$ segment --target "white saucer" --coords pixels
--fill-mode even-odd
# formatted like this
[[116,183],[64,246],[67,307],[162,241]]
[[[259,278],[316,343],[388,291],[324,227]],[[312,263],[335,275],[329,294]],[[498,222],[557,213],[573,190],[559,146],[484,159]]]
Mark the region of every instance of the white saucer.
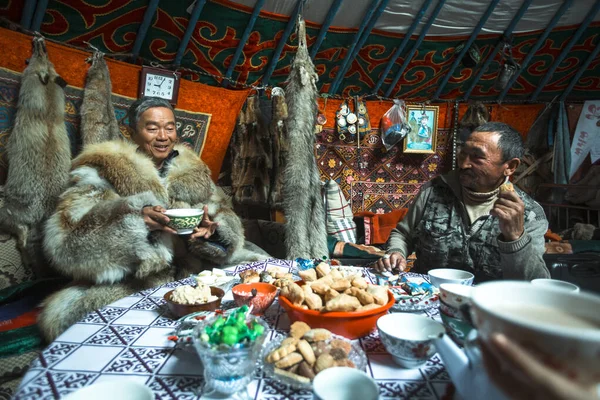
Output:
[[123,379],[114,379],[116,380],[105,381],[87,386],[71,393],[62,398],[65,400],[104,400],[108,399],[113,400],[153,400],[154,396],[151,390],[146,386],[135,381]]

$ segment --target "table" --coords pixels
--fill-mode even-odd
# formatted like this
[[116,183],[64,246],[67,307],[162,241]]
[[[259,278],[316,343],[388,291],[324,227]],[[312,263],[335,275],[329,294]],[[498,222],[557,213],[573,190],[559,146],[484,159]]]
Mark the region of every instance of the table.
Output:
[[[179,285],[195,283],[190,277],[155,288],[148,289],[119,300],[90,314],[69,329],[48,346],[32,364],[13,399],[19,400],[32,399],[55,399],[87,385],[108,380],[125,379],[135,380],[146,385],[154,392],[157,399],[198,399],[203,385],[202,367],[198,355],[179,347],[168,337],[174,334],[178,322],[171,318],[162,297],[166,292]],[[379,339],[377,330],[359,340],[368,358],[367,373],[374,377],[379,386],[381,399],[443,399],[452,397],[453,388],[439,356],[435,354],[422,368],[409,370],[397,367]],[[258,367],[253,381],[248,389],[250,396],[256,399],[312,399],[311,391],[298,391],[269,380]],[[269,338],[277,331],[289,330],[289,321],[284,310],[275,301],[263,317],[272,328]],[[272,259],[238,266],[231,270],[236,273],[249,268],[263,270],[272,265],[289,269],[294,266],[294,261]],[[230,291],[223,300],[223,308],[234,307]],[[437,309],[431,309],[425,312],[432,318],[439,318]],[[374,281],[375,277],[363,268],[366,277]]]

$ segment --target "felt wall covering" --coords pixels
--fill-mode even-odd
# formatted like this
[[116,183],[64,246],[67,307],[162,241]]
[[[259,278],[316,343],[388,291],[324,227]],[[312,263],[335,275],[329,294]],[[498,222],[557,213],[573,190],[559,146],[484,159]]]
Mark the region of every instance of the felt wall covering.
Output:
[[[182,79],[181,83],[177,108],[187,111],[212,114],[208,133],[201,156],[212,172],[213,181],[217,179],[233,130],[237,116],[250,90],[233,90],[209,86]],[[53,63],[58,74],[62,76],[69,85],[79,88],[83,88],[88,67],[84,60],[91,54],[86,52],[53,43],[47,42],[49,58]],[[26,68],[26,60],[31,53],[31,36],[0,28],[0,46],[3,50],[3,55],[0,59],[0,67],[21,73]],[[113,60],[106,59],[111,76],[113,93],[133,98],[137,97],[140,70],[139,66]]]
[[[507,123],[513,127],[525,137],[540,111],[544,108],[545,104],[488,104],[490,111],[491,121],[498,121]],[[372,128],[379,128],[379,124],[382,116],[393,104],[391,101],[379,100],[366,101],[366,105],[369,115]],[[342,100],[336,99],[319,99],[319,108],[325,115],[327,119],[326,128],[335,128],[335,113],[339,108]],[[433,103],[431,104],[439,106],[438,129],[452,129],[454,109],[452,102],[447,103]],[[463,103],[459,105],[459,119],[462,118],[468,107],[468,103]]]

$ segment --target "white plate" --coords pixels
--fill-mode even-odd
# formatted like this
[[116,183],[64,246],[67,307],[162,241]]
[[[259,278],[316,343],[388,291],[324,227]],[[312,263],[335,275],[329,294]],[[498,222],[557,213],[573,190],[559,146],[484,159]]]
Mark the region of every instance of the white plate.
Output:
[[153,400],[154,396],[151,390],[146,386],[135,381],[123,379],[114,379],[116,380],[105,381],[82,388],[63,397],[64,400],[104,400],[108,399],[113,400]]
[[433,294],[422,296],[413,296],[407,297],[406,295],[400,296],[397,287],[390,287],[390,289],[394,295],[396,302],[391,309],[392,311],[409,312],[414,312],[427,310],[427,309],[439,306],[439,294]]

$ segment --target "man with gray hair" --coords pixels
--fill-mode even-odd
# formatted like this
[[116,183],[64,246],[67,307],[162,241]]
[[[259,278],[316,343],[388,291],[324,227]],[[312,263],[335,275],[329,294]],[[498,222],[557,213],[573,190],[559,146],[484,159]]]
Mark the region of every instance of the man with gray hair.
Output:
[[[46,224],[44,248],[56,269],[63,275],[74,279],[72,284],[48,298],[38,319],[40,330],[49,342],[88,313],[135,292],[198,273],[202,270],[268,258],[268,254],[246,249],[242,224],[228,200],[212,181],[209,168],[191,149],[177,143],[175,115],[169,102],[154,98],[144,98],[134,102],[129,111],[130,123],[134,130],[131,142],[118,140],[88,145],[72,163],[70,185],[61,196],[58,207]],[[167,225],[170,219],[163,212],[175,208],[204,208],[204,218],[191,234],[181,235]]]
[[433,268],[453,268],[466,270],[474,274],[476,282],[497,279],[530,279],[550,277],[542,257],[545,251],[544,238],[548,225],[544,212],[540,205],[524,192],[518,189],[500,190],[516,170],[524,153],[523,142],[518,132],[505,123],[489,122],[478,127],[467,139],[458,156],[458,170],[435,178],[423,186],[405,217],[391,233],[387,243],[387,254],[377,262],[377,267],[380,271],[405,270],[407,256],[416,251],[415,271],[424,273]]

